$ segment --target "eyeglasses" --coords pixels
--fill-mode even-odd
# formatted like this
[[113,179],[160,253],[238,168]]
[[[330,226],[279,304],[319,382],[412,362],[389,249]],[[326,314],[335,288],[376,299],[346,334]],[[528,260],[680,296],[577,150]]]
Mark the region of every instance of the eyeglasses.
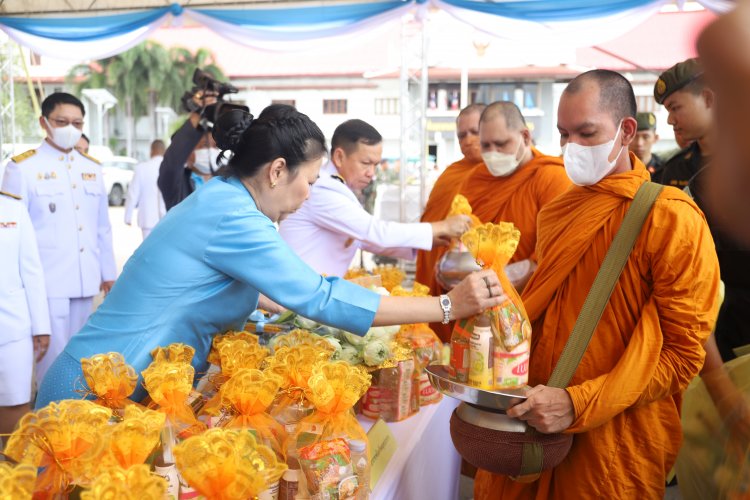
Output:
[[82,129],[84,124],[83,120],[76,120],[70,121],[65,119],[53,118],[49,117],[48,121],[57,128],[65,127],[71,124],[78,129]]

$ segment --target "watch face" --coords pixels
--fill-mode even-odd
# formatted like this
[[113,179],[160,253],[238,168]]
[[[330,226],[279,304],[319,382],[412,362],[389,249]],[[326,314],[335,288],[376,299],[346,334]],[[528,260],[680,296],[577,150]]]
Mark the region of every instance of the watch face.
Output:
[[444,297],[440,299],[440,301],[441,305],[445,306],[449,306],[451,303],[449,298],[448,297]]

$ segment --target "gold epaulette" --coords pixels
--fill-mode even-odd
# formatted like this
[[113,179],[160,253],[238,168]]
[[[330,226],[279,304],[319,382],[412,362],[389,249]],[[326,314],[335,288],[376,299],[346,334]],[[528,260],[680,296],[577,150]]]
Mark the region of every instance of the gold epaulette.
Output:
[[80,151],[79,152],[80,154],[86,158],[100,165],[102,163],[97,159],[84,152]]
[[21,196],[16,195],[2,191],[0,191],[0,195],[8,196],[9,197],[17,200],[21,200],[22,199]]
[[11,160],[12,161],[17,164],[20,163],[25,160],[36,154],[36,149],[32,149],[18,155],[12,157]]

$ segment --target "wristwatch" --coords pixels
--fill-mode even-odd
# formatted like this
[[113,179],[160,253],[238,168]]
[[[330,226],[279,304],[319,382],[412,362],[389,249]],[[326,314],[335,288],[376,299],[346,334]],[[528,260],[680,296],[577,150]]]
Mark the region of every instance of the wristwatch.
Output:
[[452,304],[450,299],[448,295],[442,294],[439,298],[441,308],[443,312],[443,317],[442,324],[449,324],[451,316]]

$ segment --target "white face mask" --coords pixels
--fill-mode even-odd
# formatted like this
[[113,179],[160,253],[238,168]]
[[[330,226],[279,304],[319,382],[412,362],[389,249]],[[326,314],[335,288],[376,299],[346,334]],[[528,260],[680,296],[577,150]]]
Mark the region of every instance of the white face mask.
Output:
[[615,136],[612,140],[595,146],[585,146],[570,142],[563,146],[563,160],[566,173],[573,184],[580,186],[589,186],[597,183],[612,172],[624,146],[621,146],[616,156],[612,161],[608,160],[621,130],[621,121]]
[[519,152],[522,148],[524,143],[522,139],[515,154],[511,154],[493,151],[482,153],[482,157],[485,164],[492,175],[496,177],[503,177],[508,176],[518,169],[521,161],[517,156]]
[[213,175],[218,169],[217,158],[221,151],[216,148],[203,148],[195,150],[195,155],[194,168],[204,175]]
[[50,138],[55,145],[64,150],[68,150],[73,148],[81,137],[83,132],[71,124],[63,127],[56,128],[52,127],[46,117],[43,117],[51,133],[51,137]]

